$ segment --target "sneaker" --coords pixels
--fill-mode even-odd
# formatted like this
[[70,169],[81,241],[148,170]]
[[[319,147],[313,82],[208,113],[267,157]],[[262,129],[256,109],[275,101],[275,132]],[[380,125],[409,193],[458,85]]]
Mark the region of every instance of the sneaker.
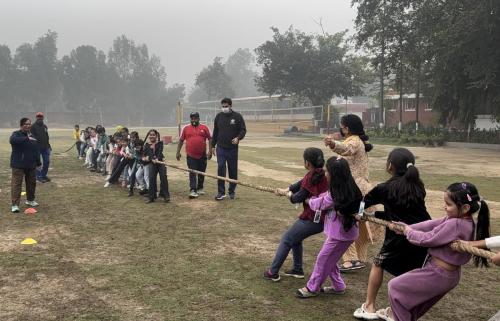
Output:
[[106,188],[110,186],[110,182],[106,182],[104,186]]
[[19,206],[17,205],[12,205],[11,212],[14,213],[19,213],[20,211]]
[[266,270],[263,275],[264,279],[269,280],[275,282],[276,282],[280,281],[280,277],[279,273],[272,274],[270,270]]
[[128,197],[132,197],[134,194],[132,190],[129,190],[128,195]]
[[342,295],[346,293],[346,291],[345,289],[341,290],[336,290],[334,287],[330,286],[326,286],[321,288],[320,292],[328,294],[331,294]]
[[193,199],[198,197],[199,195],[196,191],[192,190],[191,192],[190,190],[189,197],[191,199]]
[[96,169],[92,167],[92,168],[89,169],[90,172],[96,172]]
[[109,173],[106,177],[106,180],[108,180],[112,177],[111,176]]
[[152,203],[156,200],[154,199],[148,198],[145,202],[147,204]]
[[165,203],[170,203],[170,196],[167,196],[163,198]]
[[139,194],[145,196],[143,195],[148,195],[149,192],[148,189],[142,189],[144,190],[140,190]]
[[217,194],[217,196],[215,196],[215,200],[219,201],[223,201],[221,200],[225,199],[226,195],[224,194],[219,194],[221,193]]
[[318,292],[314,292],[310,291],[307,287],[303,287],[305,288],[298,289],[295,294],[297,296],[295,297],[304,298],[309,298],[318,296],[319,293]]
[[43,179],[47,182],[51,182],[51,179],[48,177],[44,177]]
[[39,203],[37,203],[37,202],[33,200],[34,201],[26,201],[25,204],[32,207],[35,207],[39,205]]
[[284,275],[291,277],[298,278],[300,279],[304,278],[304,273],[303,271],[293,270],[289,270],[284,272]]
[[230,199],[233,200],[235,199],[235,193],[230,193],[229,196]]
[[198,195],[205,195],[205,193],[203,189],[198,189],[197,192]]

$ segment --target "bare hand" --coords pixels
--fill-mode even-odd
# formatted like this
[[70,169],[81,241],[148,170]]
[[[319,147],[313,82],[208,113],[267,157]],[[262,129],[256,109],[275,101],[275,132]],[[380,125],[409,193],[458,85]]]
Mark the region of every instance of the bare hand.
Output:
[[332,136],[333,140],[338,140],[336,141],[342,140],[342,137],[340,133],[334,133]]
[[176,156],[177,161],[180,161],[181,157],[181,154],[179,153],[177,153]]
[[287,194],[288,190],[288,189],[277,188],[275,192],[276,195],[279,196],[285,196]]
[[239,138],[237,137],[235,138],[233,138],[231,142],[233,143],[231,144],[237,145],[239,142]]
[[492,261],[495,265],[500,266],[500,252],[498,253],[497,254],[493,256]]
[[213,156],[211,151],[211,149],[207,155],[207,159],[210,160],[211,160],[212,156]]
[[210,152],[213,156],[217,156],[216,153],[216,149],[215,148],[211,148],[211,152]]

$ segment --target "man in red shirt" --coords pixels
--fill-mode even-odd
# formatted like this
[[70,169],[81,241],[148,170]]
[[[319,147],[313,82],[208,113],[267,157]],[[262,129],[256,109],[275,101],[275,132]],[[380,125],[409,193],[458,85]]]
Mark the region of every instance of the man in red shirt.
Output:
[[[189,169],[205,172],[207,165],[207,158],[211,160],[212,154],[210,147],[209,149],[208,156],[206,150],[206,141],[211,139],[210,131],[208,127],[199,122],[200,117],[198,112],[194,112],[190,114],[190,125],[186,125],[182,130],[177,150],[176,158],[179,162],[181,155],[180,151],[185,140],[186,142],[187,165]],[[191,173],[189,174],[190,186],[190,191],[189,198],[196,198],[200,195],[204,194],[203,188],[204,176]]]

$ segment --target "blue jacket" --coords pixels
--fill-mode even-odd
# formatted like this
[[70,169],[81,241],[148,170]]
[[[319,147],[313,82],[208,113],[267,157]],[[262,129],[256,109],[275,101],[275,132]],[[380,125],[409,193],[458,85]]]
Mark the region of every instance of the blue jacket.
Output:
[[32,169],[36,167],[41,165],[40,154],[39,148],[36,140],[30,140],[28,137],[28,133],[25,133],[20,130],[13,132],[10,138],[10,142],[12,149],[10,164],[11,168],[28,169]]

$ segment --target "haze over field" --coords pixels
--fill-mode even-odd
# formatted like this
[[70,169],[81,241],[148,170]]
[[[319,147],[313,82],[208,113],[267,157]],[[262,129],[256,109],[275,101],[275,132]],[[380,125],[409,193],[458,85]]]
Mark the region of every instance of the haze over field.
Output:
[[3,14],[0,20],[0,29],[3,30],[0,42],[7,45],[13,50],[25,42],[33,42],[44,32],[49,29],[58,32],[58,56],[67,55],[73,49],[83,44],[91,45],[107,53],[112,44],[113,39],[123,34],[139,43],[146,43],[151,52],[159,56],[166,69],[168,84],[183,83],[189,87],[194,84],[195,75],[205,66],[211,63],[215,56],[227,57],[239,48],[255,48],[272,36],[271,26],[275,26],[283,30],[291,25],[305,32],[322,32],[317,23],[321,17],[325,32],[333,33],[346,29],[352,29],[356,10],[350,6],[351,0],[312,0],[308,1],[292,0],[274,0],[270,1],[258,0],[218,0],[202,1],[190,0],[178,1],[146,0],[142,1],[124,0],[43,0],[25,0],[9,1],[3,0],[1,5]]

